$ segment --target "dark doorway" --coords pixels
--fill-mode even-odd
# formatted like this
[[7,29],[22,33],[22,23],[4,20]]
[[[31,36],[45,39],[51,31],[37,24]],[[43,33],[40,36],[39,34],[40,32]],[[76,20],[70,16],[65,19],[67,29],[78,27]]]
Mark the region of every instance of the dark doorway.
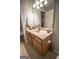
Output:
[[20,19],[20,42],[25,42],[23,31],[22,23],[21,20],[21,16]]

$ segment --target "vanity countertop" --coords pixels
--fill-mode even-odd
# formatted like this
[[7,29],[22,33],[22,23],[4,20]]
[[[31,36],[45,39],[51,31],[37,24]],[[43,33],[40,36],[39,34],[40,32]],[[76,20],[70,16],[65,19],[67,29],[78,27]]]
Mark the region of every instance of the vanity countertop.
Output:
[[[53,33],[53,31],[50,32],[48,34],[47,31],[46,31],[47,29],[49,29],[49,28],[42,28],[40,31],[38,29],[32,29],[32,30],[29,30],[27,27],[26,31],[30,32],[31,33],[40,38],[43,40],[49,36]],[[43,31],[42,29],[44,29]],[[46,30],[45,30],[46,29]]]

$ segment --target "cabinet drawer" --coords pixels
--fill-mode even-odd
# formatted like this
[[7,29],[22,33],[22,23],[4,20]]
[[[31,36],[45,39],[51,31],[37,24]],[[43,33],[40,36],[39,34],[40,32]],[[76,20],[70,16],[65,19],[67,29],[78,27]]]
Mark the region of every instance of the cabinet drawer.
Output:
[[35,37],[34,36],[34,40],[38,42],[40,44],[41,44],[41,40],[39,38]]

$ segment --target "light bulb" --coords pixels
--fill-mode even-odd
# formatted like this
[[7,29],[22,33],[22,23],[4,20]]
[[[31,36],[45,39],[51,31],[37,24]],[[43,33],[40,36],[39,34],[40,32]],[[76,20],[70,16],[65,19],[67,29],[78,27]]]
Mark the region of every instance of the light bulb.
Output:
[[39,5],[39,3],[40,2],[36,1],[36,5]]
[[48,4],[47,0],[45,0],[44,3],[46,6]]
[[33,4],[33,8],[37,7],[35,6],[37,5]]
[[40,2],[43,2],[45,0],[40,0]]
[[41,7],[37,6],[37,10],[38,9]]
[[43,7],[43,4],[41,2],[40,7]]

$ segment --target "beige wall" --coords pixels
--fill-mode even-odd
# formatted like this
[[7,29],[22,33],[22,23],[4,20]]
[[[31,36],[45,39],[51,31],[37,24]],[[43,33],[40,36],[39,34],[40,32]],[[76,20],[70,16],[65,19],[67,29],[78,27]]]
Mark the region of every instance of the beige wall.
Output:
[[[32,0],[22,0],[20,1],[20,7],[21,8],[20,11],[21,11],[21,21],[22,21],[23,32],[24,32],[25,41],[28,41],[26,40],[26,33],[25,33],[26,20],[29,26],[37,26],[40,22],[39,20],[40,20],[40,17],[38,17],[40,15],[40,13],[36,11],[35,11],[32,9],[32,4],[33,4]],[[35,17],[33,17],[35,15]],[[38,14],[38,15],[37,15]],[[28,20],[28,21],[27,20]]]
[[[20,2],[20,6],[21,10],[20,8],[21,16],[21,18],[23,30],[25,39],[25,41],[27,41],[26,38],[25,29],[26,23],[27,18],[29,21],[28,21],[30,25],[34,24],[32,23],[33,19],[33,15],[32,12],[33,14],[32,9],[32,0],[21,0]],[[31,21],[31,22],[30,23],[30,21]]]
[[57,1],[56,4],[55,17],[54,28],[55,40],[55,44],[56,52],[59,53],[59,5]]

